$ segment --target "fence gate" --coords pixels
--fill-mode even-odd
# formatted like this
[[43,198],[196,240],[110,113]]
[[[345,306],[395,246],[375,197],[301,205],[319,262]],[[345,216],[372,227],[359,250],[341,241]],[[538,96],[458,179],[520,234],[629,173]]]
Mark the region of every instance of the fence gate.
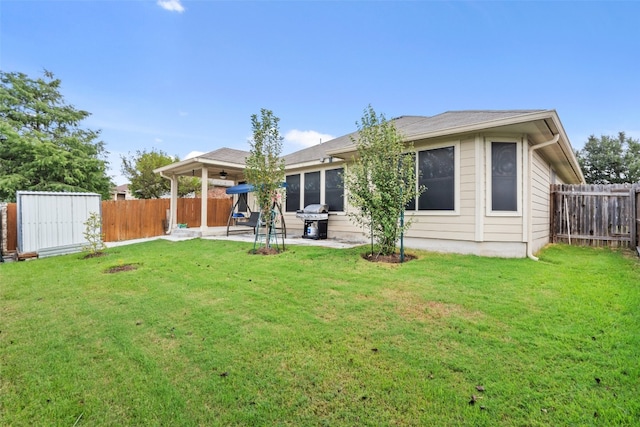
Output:
[[637,184],[632,185],[628,184],[594,184],[590,185],[551,185],[551,241],[579,245],[621,247],[637,247],[638,235],[638,220],[639,208],[637,196],[640,188]]

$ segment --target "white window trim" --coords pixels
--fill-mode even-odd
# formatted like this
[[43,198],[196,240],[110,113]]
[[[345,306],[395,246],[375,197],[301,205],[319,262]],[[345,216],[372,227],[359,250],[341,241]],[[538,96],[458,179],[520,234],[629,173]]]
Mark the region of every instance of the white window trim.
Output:
[[[485,151],[486,165],[486,179],[487,185],[485,186],[486,204],[486,215],[496,217],[522,217],[522,200],[523,196],[522,189],[523,164],[522,159],[522,141],[512,137],[486,137]],[[492,190],[493,186],[492,179],[492,142],[501,143],[516,143],[517,191],[517,211],[496,211],[492,210]]]
[[452,141],[439,143],[415,149],[416,169],[416,193],[419,185],[417,177],[419,172],[419,152],[448,147],[454,147],[454,210],[420,210],[418,207],[418,199],[416,199],[416,206],[415,210],[405,210],[406,213],[417,216],[460,216],[460,181],[461,177],[460,168],[460,140]]

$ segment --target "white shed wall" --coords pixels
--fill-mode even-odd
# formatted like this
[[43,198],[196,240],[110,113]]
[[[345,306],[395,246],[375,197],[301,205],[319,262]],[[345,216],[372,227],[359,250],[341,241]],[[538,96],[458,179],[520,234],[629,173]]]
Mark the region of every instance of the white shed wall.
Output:
[[85,228],[84,224],[92,212],[101,213],[101,199],[99,194],[89,193],[33,192],[17,192],[18,234],[18,252],[39,252],[43,249],[59,248],[64,247],[69,250],[55,251],[56,254],[78,252],[86,242],[84,235]]

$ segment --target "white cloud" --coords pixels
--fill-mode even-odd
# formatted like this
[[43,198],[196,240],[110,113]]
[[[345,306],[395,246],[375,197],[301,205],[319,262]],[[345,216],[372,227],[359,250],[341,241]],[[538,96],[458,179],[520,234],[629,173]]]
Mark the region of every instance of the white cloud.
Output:
[[306,131],[302,131],[295,129],[290,131],[285,134],[285,141],[304,146],[308,147],[319,144],[321,142],[325,142],[334,139],[335,137],[331,135],[327,134],[323,134],[316,131],[310,130]]
[[182,13],[185,9],[183,5],[181,4],[181,0],[157,0],[157,4],[164,9],[169,11]]
[[182,160],[184,160],[196,157],[200,155],[204,154],[204,152],[198,151],[192,151],[188,153]]
[[184,117],[188,116],[188,112],[181,111],[177,114],[179,114],[179,116]]
[[163,141],[163,140],[159,138],[155,138],[154,141],[156,143],[162,143]]

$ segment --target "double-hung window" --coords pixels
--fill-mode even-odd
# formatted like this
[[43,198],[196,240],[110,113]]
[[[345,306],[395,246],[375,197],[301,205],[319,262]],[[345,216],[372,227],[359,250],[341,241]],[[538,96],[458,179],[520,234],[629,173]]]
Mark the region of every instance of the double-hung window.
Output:
[[490,166],[488,169],[488,173],[490,180],[490,201],[486,206],[491,208],[489,214],[506,215],[511,215],[519,213],[520,209],[519,202],[519,175],[521,168],[519,152],[520,152],[520,144],[516,142],[508,142],[492,141],[488,147],[487,157],[490,161]]
[[320,171],[315,172],[304,173],[304,206],[312,204],[316,204],[320,203],[321,197],[320,175]]
[[420,211],[450,211],[452,212],[456,210],[458,165],[456,164],[457,160],[457,146],[453,145],[419,151],[417,157],[417,164],[419,173],[418,178],[418,185],[422,186],[426,189],[418,198],[418,204],[417,209]]
[[300,174],[286,176],[286,206],[285,208],[286,212],[295,212],[300,209],[300,197],[301,193],[300,182]]
[[343,211],[344,209],[343,173],[343,168],[338,168],[325,171],[325,203],[327,204],[330,211]]

